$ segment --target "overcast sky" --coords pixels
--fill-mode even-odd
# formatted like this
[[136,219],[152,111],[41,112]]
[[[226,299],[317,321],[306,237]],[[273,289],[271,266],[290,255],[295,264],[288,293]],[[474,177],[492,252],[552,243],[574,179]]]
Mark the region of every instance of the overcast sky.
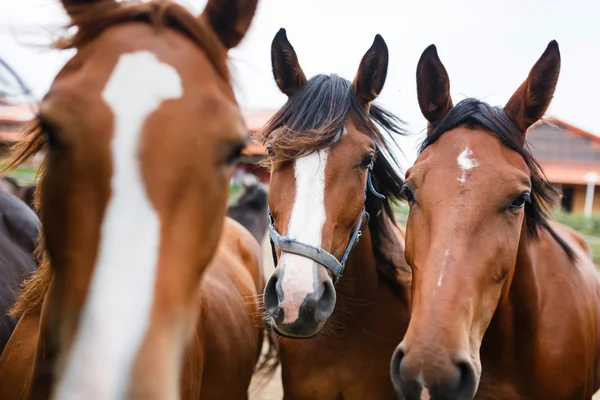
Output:
[[[418,107],[416,96],[415,68],[422,51],[430,44],[436,44],[441,59],[450,74],[452,95],[455,102],[467,96],[483,99],[494,105],[503,105],[523,80],[550,40],[558,40],[562,57],[562,69],[555,97],[548,114],[600,135],[600,121],[597,117],[597,96],[600,92],[600,2],[593,0],[504,0],[500,1],[454,0],[401,1],[397,0],[259,0],[258,12],[250,31],[240,47],[231,53],[239,101],[245,108],[276,108],[286,100],[274,83],[270,68],[270,43],[278,28],[285,27],[306,74],[335,73],[352,80],[362,56],[372,43],[375,34],[381,34],[389,47],[390,61],[387,81],[379,102],[406,121],[410,130],[420,137],[425,124]],[[18,70],[39,98],[46,92],[55,75],[72,53],[41,49],[31,45],[47,40],[51,31],[65,22],[65,17],[55,0],[0,0],[0,55]],[[409,164],[414,160],[413,140],[403,141]],[[202,9],[207,0],[181,0],[195,11]]]

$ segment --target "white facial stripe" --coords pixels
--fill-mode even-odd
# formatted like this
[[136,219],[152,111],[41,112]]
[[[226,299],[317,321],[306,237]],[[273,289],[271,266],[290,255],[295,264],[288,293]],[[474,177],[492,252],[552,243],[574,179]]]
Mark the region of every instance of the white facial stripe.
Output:
[[437,286],[439,287],[442,285],[443,281],[444,274],[446,266],[449,253],[449,249],[446,249],[445,253],[444,254],[444,258],[443,263],[441,269],[440,275],[438,279]]
[[139,154],[144,122],[158,108],[163,100],[181,97],[183,92],[180,76],[173,67],[160,61],[151,52],[141,51],[122,55],[118,61],[101,96],[114,114],[114,133],[111,144],[113,175],[111,179],[111,194],[102,223],[98,254],[87,297],[62,379],[58,383],[53,398],[61,400],[90,399],[116,400],[126,398],[133,363],[148,329],[154,297],[155,280],[159,251],[161,227],[159,217],[147,196],[141,169]]
[[458,165],[461,170],[461,174],[459,178],[456,178],[463,184],[466,180],[466,173],[473,168],[477,167],[479,165],[477,161],[472,157],[473,153],[467,146],[460,154],[457,159]]
[[[296,239],[301,242],[315,246],[320,247],[322,238],[322,230],[326,218],[324,202],[325,180],[325,172],[328,154],[328,149],[324,149],[303,157],[296,160],[294,165],[296,189],[296,196],[291,215],[287,235]],[[314,283],[318,264],[308,258],[286,253],[281,257],[282,279],[281,286],[284,294],[284,298],[280,305],[284,312],[284,324],[292,323],[297,320],[300,307],[307,295],[315,292]]]

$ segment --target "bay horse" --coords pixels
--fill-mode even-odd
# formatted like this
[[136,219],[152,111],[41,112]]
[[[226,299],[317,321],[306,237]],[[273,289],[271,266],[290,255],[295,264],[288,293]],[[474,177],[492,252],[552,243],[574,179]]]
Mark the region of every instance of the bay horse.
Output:
[[242,40],[254,16],[257,0],[210,0],[199,18],[172,1],[120,2],[112,0],[61,0],[76,32],[57,45],[78,50],[58,74],[41,104],[40,113],[10,165],[18,166],[43,149],[45,153],[37,194],[43,229],[39,272],[27,282],[12,312],[22,317],[0,360],[0,398],[5,399],[236,399],[244,399],[261,351],[264,333],[256,298],[264,285],[260,246],[240,224],[225,218],[229,183],[237,160],[249,137],[231,85],[226,52]]
[[22,282],[29,277],[36,271],[37,265],[33,254],[37,246],[37,239],[41,228],[39,219],[29,207],[14,195],[4,190],[0,190],[0,353],[1,355],[17,324],[18,319],[11,316],[9,312],[17,298]]
[[399,200],[403,180],[390,149],[395,134],[403,133],[399,119],[373,102],[383,88],[388,68],[388,50],[383,38],[378,35],[364,56],[352,83],[336,75],[318,75],[307,81],[285,31],[281,29],[272,41],[272,64],[275,81],[288,100],[259,133],[259,137],[268,149],[271,172],[269,194],[270,237],[273,242],[275,269],[264,290],[264,305],[268,322],[280,336],[280,356],[285,399],[396,399],[389,373],[389,360],[398,341],[402,339],[408,323],[409,311],[410,270],[406,266],[403,253],[404,237],[394,218],[392,203]]
[[448,75],[433,45],[424,50],[417,67],[418,102],[429,124],[426,138],[415,163],[407,172],[404,190],[410,206],[406,230],[406,258],[413,271],[412,312],[409,327],[391,362],[393,383],[407,400],[418,399],[426,391],[432,400],[501,399],[589,400],[600,385],[600,288],[598,274],[580,235],[548,218],[547,213],[557,193],[547,180],[526,144],[526,130],[544,115],[552,99],[560,71],[560,54],[557,42],[552,41],[503,109],[469,97],[453,106]]

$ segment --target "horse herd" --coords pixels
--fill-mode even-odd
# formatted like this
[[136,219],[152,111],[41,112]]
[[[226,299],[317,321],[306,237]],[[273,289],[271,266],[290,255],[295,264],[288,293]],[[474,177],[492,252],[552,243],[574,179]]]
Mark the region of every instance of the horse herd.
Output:
[[[527,129],[544,116],[553,96],[560,69],[559,45],[553,40],[504,107],[494,107],[472,98],[453,104],[449,76],[433,45],[424,50],[416,68],[418,104],[429,125],[415,164],[402,176],[394,155],[395,136],[406,134],[399,119],[374,102],[386,83],[389,50],[379,34],[364,55],[352,82],[335,75],[318,75],[308,80],[283,29],[274,36],[271,53],[274,79],[289,100],[254,138],[266,146],[271,176],[268,199],[247,191],[248,208],[227,207],[228,187],[236,162],[249,139],[230,81],[226,53],[242,40],[255,14],[258,0],[210,0],[199,17],[169,0],[122,2],[114,0],[61,0],[72,24],[55,46],[77,50],[56,77],[10,161],[11,169],[44,152],[35,195],[36,213],[7,192],[0,190],[0,264],[3,269],[1,308],[11,313],[0,321],[0,399],[247,399],[252,375],[281,365],[285,400],[448,399],[590,399],[600,387],[600,284],[584,238],[546,216],[557,195],[527,148]],[[259,241],[267,230],[276,267],[270,278],[264,276]],[[411,206],[405,231],[395,223],[393,205],[402,200]]]

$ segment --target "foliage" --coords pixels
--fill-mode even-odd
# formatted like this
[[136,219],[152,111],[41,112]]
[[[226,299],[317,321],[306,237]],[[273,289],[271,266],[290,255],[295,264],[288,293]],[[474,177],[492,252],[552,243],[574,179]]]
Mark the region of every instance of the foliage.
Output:
[[552,217],[557,221],[572,228],[573,229],[586,235],[596,236],[600,236],[600,215],[593,215],[589,218],[588,218],[581,214],[568,213],[561,210],[553,211]]

